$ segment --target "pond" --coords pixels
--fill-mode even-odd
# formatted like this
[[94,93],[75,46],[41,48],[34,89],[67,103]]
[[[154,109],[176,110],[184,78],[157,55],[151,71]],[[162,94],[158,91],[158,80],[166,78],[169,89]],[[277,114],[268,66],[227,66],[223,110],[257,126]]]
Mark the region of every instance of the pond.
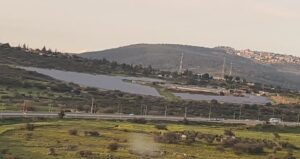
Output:
[[183,99],[190,100],[206,101],[210,101],[214,99],[218,101],[218,102],[225,103],[244,104],[254,104],[263,105],[272,101],[265,97],[252,95],[248,94],[243,97],[229,96],[223,96],[205,95],[198,94],[180,93],[174,93],[174,95],[179,97]]
[[92,87],[109,90],[120,90],[120,91],[134,94],[145,95],[155,96],[160,97],[160,95],[155,88],[153,88],[149,86],[141,85],[136,83],[126,82],[123,80],[147,81],[145,82],[162,82],[162,80],[149,78],[137,77],[130,77],[103,75],[96,75],[84,73],[73,72],[50,69],[47,69],[31,67],[18,67],[29,71],[34,71],[41,74],[49,76],[55,79],[67,82],[73,82],[73,83],[85,86]]

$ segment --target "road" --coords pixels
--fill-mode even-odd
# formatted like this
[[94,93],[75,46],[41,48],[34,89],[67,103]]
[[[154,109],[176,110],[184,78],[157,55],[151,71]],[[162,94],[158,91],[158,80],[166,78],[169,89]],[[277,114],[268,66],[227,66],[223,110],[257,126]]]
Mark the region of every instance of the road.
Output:
[[[172,116],[162,116],[146,115],[148,116],[142,115],[138,115],[116,114],[98,114],[78,113],[66,113],[64,118],[71,119],[98,119],[109,120],[107,119],[116,120],[125,120],[137,118],[144,118],[147,120],[171,121],[177,122],[178,121],[182,121],[184,117]],[[24,113],[22,112],[2,112],[1,114],[0,112],[0,117],[1,119],[6,118],[39,118],[37,117],[46,118],[58,118],[58,113],[33,112]],[[213,118],[213,119],[198,117],[190,117],[186,118],[190,121],[201,122],[214,122],[218,123],[237,124],[241,124],[252,125],[263,124],[264,122],[265,121],[253,120],[245,120],[223,119],[217,119]],[[295,122],[284,122],[280,123],[282,124],[290,126],[300,126],[300,124]]]

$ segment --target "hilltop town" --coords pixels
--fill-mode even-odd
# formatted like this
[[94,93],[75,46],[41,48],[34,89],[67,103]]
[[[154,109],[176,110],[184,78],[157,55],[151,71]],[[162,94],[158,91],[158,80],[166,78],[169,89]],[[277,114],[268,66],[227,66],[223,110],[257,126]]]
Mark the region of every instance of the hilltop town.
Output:
[[259,63],[266,64],[300,64],[300,57],[298,57],[291,55],[286,55],[268,52],[262,51],[253,51],[249,49],[242,50],[238,50],[234,49],[235,48],[220,46],[222,47],[215,47],[218,49],[222,49],[226,51],[226,53],[243,57],[250,59]]

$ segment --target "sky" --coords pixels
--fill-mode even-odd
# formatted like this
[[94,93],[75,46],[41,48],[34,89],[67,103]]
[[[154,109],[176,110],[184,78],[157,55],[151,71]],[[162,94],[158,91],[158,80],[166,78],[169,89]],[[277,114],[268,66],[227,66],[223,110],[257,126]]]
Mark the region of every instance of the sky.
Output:
[[0,0],[0,43],[8,42],[14,45],[26,43],[29,47],[38,48],[45,46],[65,52],[80,53],[78,52],[101,50],[132,44],[141,43],[163,43],[182,44],[211,47],[220,46],[229,46],[239,49],[248,49],[273,52],[300,56],[300,0],[25,0]]

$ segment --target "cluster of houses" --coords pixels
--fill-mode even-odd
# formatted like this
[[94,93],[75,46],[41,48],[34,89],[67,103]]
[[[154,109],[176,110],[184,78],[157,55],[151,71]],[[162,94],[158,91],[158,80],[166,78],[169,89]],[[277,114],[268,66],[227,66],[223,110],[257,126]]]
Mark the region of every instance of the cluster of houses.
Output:
[[236,55],[248,58],[253,59],[261,63],[272,64],[284,64],[288,63],[293,64],[300,64],[300,58],[295,56],[289,55],[276,54],[267,52],[264,52],[252,51],[248,49],[247,50],[243,50],[239,51],[236,52]]
[[260,63],[269,64],[300,64],[300,57],[298,57],[290,55],[277,54],[269,52],[257,51],[253,51],[249,49],[243,50],[236,50],[233,48],[224,46],[220,46],[215,48],[218,49],[225,50],[226,53],[243,57],[248,58]]

